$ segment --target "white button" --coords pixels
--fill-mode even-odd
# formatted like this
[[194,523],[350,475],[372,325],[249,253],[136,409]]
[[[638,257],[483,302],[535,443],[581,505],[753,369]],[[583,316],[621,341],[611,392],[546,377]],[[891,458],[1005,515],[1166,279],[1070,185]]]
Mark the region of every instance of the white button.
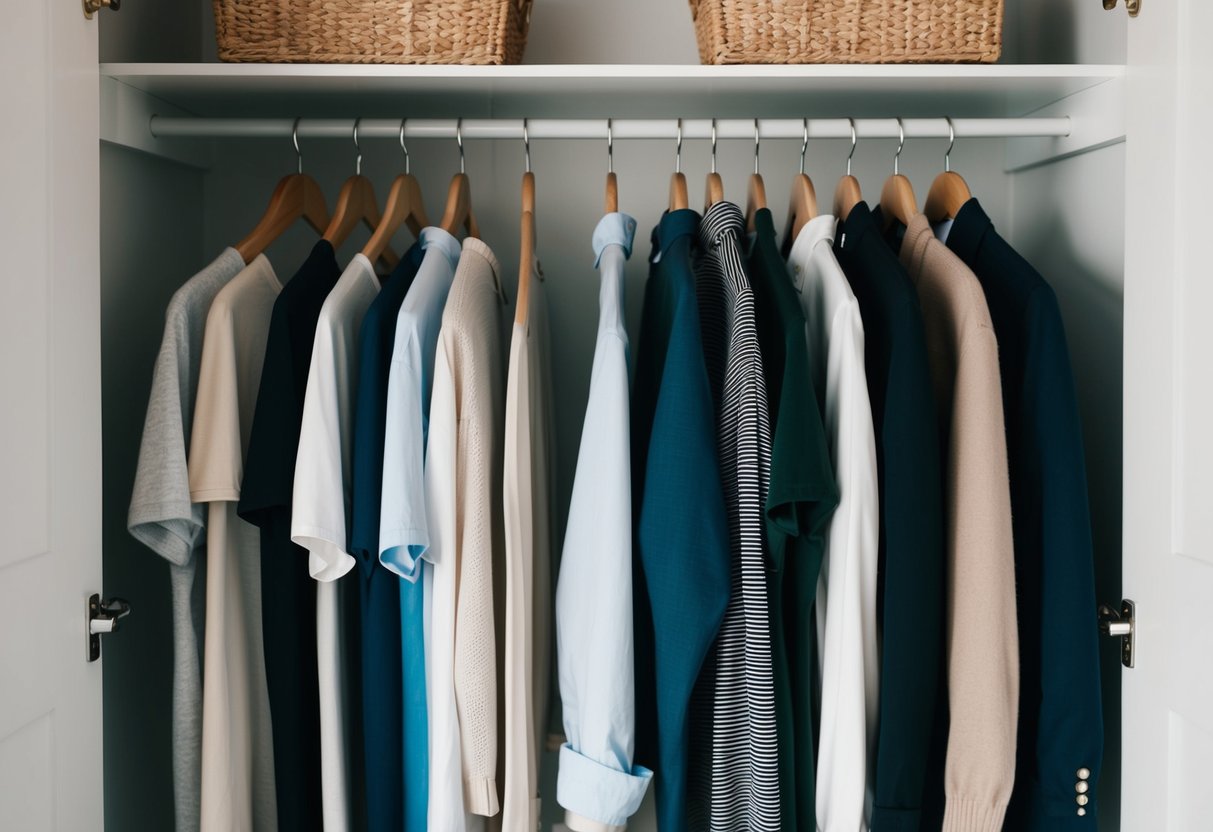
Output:
[[1089,790],[1089,784],[1085,781],[1078,781],[1075,786],[1076,791],[1080,794],[1084,794]]
[[1078,769],[1077,774],[1078,779],[1083,780],[1089,779],[1090,775],[1090,770],[1085,767]]
[[1081,794],[1077,796],[1076,801],[1079,806],[1083,806],[1087,805],[1089,801],[1089,797],[1085,794]]
[[1077,815],[1081,817],[1081,816],[1085,816],[1086,812],[1086,810],[1085,809],[1081,807],[1077,809]]

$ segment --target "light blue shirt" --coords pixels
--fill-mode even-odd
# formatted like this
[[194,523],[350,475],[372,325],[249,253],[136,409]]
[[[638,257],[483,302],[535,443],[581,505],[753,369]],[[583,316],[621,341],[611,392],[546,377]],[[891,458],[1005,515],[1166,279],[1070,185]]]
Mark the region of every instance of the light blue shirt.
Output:
[[425,829],[427,823],[429,766],[426,686],[424,588],[420,580],[425,565],[419,560],[429,544],[424,481],[424,462],[435,353],[443,312],[461,250],[460,242],[442,228],[426,227],[419,238],[425,254],[398,313],[387,394],[379,541],[379,562],[405,580],[400,582],[403,718],[402,724],[404,829]]
[[628,344],[624,308],[624,268],[632,246],[636,221],[623,213],[605,214],[593,234],[593,248],[601,274],[599,323],[589,394],[556,593],[557,661],[566,743],[560,751],[556,800],[566,809],[566,825],[575,832],[594,832],[623,827],[639,807],[653,773],[634,764],[635,720],[632,573],[632,509],[630,461]]
[[419,562],[429,543],[424,485],[424,459],[436,348],[443,312],[461,250],[459,241],[440,227],[428,227],[422,230],[421,242],[426,254],[399,311],[388,384],[379,542],[381,564],[407,580],[416,582],[420,575]]

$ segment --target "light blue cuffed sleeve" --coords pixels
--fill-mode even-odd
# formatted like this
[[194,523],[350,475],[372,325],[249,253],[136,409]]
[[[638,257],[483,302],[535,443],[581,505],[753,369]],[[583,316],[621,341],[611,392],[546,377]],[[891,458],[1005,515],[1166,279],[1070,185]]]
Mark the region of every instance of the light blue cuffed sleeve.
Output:
[[572,832],[600,832],[625,829],[629,818],[638,810],[653,774],[650,770],[636,765],[630,773],[595,761],[578,753],[567,743],[560,748],[557,787],[557,800],[566,810],[566,824]]

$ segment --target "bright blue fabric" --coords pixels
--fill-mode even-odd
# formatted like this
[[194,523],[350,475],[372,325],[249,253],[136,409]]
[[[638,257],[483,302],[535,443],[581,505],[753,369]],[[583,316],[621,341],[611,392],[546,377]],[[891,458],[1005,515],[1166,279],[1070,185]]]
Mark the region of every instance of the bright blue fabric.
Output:
[[427,829],[429,765],[424,634],[424,562],[420,559],[430,541],[425,516],[424,461],[434,364],[443,311],[461,252],[459,240],[440,228],[428,227],[421,234],[426,254],[398,313],[387,388],[386,423],[379,536],[379,560],[387,569],[407,580],[399,580],[400,643],[403,678],[402,726],[404,813],[406,831]]

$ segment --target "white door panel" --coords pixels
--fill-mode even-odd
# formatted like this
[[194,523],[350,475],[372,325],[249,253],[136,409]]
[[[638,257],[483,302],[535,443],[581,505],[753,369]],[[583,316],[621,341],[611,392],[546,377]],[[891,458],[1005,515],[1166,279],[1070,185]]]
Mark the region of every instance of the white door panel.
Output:
[[1137,668],[1123,671],[1123,829],[1195,832],[1213,825],[1213,711],[1213,620],[1207,608],[1213,595],[1213,395],[1213,282],[1210,277],[1208,243],[1213,172],[1207,150],[1213,118],[1210,51],[1201,34],[1213,23],[1213,7],[1206,0],[1146,1],[1140,17],[1129,23],[1125,347],[1124,588],[1137,603]]
[[98,230],[98,91],[95,22],[86,21],[74,0],[6,3],[0,38],[0,250],[3,254],[0,300],[0,527],[5,531],[0,550],[0,817],[5,828],[34,831],[100,829],[102,813],[101,736],[101,668],[85,661],[85,601],[90,591],[100,591],[100,439]]

